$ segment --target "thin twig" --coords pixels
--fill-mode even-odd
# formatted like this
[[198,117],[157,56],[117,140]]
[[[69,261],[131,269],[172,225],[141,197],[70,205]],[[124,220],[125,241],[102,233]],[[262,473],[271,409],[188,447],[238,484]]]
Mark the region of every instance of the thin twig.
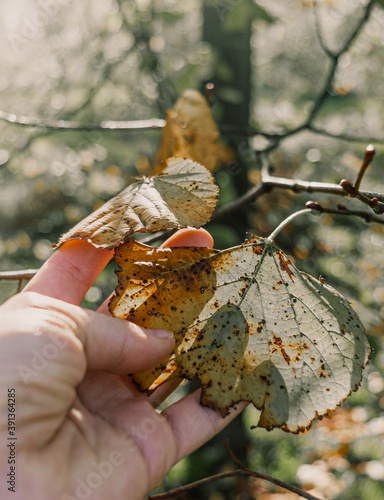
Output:
[[314,201],[309,201],[306,203],[306,207],[317,211],[321,213],[325,213],[329,214],[338,215],[356,216],[361,218],[368,222],[373,222],[381,224],[384,224],[384,219],[376,216],[370,213],[365,211],[351,210],[348,209],[344,206],[339,204],[337,208],[326,208]]
[[307,119],[307,124],[311,124],[321,107],[323,103],[329,94],[329,88],[332,84],[338,63],[341,56],[348,51],[352,43],[359,34],[364,25],[370,17],[370,14],[374,4],[374,0],[370,0],[367,5],[364,14],[360,19],[355,28],[337,53],[334,53],[328,50],[326,53],[331,61],[331,65],[326,79],[323,88],[314,104],[314,105]]
[[268,481],[289,491],[309,500],[322,500],[297,488],[265,474],[261,473],[245,468],[232,471],[220,473],[194,482],[172,490],[168,492],[149,496],[146,500],[160,500],[178,497],[179,496],[195,488],[226,478],[240,476],[251,476]]
[[[269,186],[271,188],[278,188],[291,190],[294,192],[301,192],[303,191],[311,193],[315,192],[319,192],[337,195],[346,196],[346,195],[341,186],[337,184],[321,182],[311,181],[305,181],[298,179],[289,179],[282,177],[278,177],[269,175],[263,178],[262,183]],[[380,197],[384,195],[379,194]]]
[[111,120],[92,125],[83,125],[72,121],[62,120],[41,121],[37,119],[25,116],[20,116],[0,110],[0,120],[13,124],[28,127],[41,128],[47,130],[67,130],[88,131],[119,130],[141,130],[163,128],[165,124],[165,120],[155,118],[143,120],[138,120],[116,121]]
[[[347,195],[341,186],[337,184],[320,182],[304,181],[297,179],[290,179],[272,176],[268,176],[263,179],[262,184],[266,185],[270,188],[279,188],[291,190],[294,192],[307,192],[311,193],[318,192],[332,194],[334,195],[347,196]],[[361,193],[369,198],[373,198],[376,197],[378,201],[384,202],[384,194],[367,191],[361,191]]]
[[197,487],[226,478],[240,476],[250,476],[265,480],[289,491],[298,495],[299,496],[308,500],[320,500],[319,498],[312,495],[271,476],[248,469],[239,461],[230,448],[228,442],[225,442],[224,445],[233,461],[239,468],[239,469],[232,471],[220,473],[171,490],[165,493],[158,494],[147,497],[147,500],[160,500],[174,498],[183,494]]
[[369,144],[366,149],[363,161],[359,171],[354,185],[353,188],[356,193],[358,193],[362,179],[366,170],[371,163],[375,153],[375,149],[373,145]]
[[[304,191],[312,193],[313,192],[319,192],[342,196],[351,196],[351,193],[343,187],[343,185],[331,183],[306,181],[298,179],[290,179],[270,175],[271,167],[269,163],[267,155],[264,153],[260,153],[258,157],[261,163],[261,185],[267,185],[270,189],[276,187],[291,190],[295,192],[300,192]],[[384,194],[367,191],[359,191],[360,194],[370,199],[375,198],[380,202],[384,202]],[[243,196],[251,195],[251,190]],[[352,183],[351,186],[353,190]]]
[[170,236],[176,232],[176,229],[170,229],[166,230],[162,230],[152,234],[144,233],[140,233],[144,236],[137,236],[136,239],[142,243],[149,245],[154,243],[158,241],[163,241]]
[[31,269],[27,270],[13,271],[8,271],[0,272],[0,280],[28,280],[32,279],[35,274],[37,273],[38,269]]
[[[329,88],[333,80],[334,76],[340,57],[346,52],[369,18],[374,2],[375,1],[371,0],[368,3],[364,14],[339,51],[335,54],[327,48],[322,39],[319,27],[318,28],[318,34],[324,51],[331,61],[331,65],[328,74],[321,91],[318,96],[314,101],[313,106],[306,120],[296,128],[279,133],[269,133],[250,128],[239,130],[230,127],[223,127],[221,131],[225,133],[239,134],[243,136],[251,136],[260,135],[270,140],[271,144],[264,149],[264,152],[268,152],[275,148],[282,140],[305,130],[309,130],[315,133],[342,140],[367,142],[365,138],[352,136],[345,134],[334,134],[314,125],[313,122],[318,113],[329,94]],[[29,127],[39,128],[45,131],[74,130],[82,131],[147,130],[163,128],[165,124],[165,120],[155,118],[144,120],[113,121],[113,120],[104,121],[98,124],[84,125],[74,122],[66,120],[60,120],[42,121],[26,116],[20,116],[0,110],[0,120],[22,126]],[[375,143],[383,143],[384,139],[376,139]],[[89,99],[81,106],[81,110],[88,103]],[[104,71],[110,72],[112,68],[108,68]],[[29,140],[35,140],[37,135]]]
[[[294,192],[307,192],[311,193],[318,192],[344,196],[348,196],[348,194],[340,185],[320,182],[309,182],[296,179],[289,179],[268,175],[268,165],[263,161],[262,172],[262,181],[260,185],[255,186],[239,198],[218,209],[214,214],[212,218],[213,222],[234,212],[254,201],[261,196],[274,188],[290,189]],[[345,208],[335,209],[326,209],[322,207],[321,212],[339,215],[353,215],[361,217],[367,222],[384,223],[384,219],[364,211],[350,210]],[[0,272],[0,280],[11,280],[30,279],[36,274],[37,270],[32,269],[23,271],[10,271]],[[147,244],[152,244],[155,242],[164,240],[172,234],[173,230],[164,230],[138,238],[140,242]],[[372,206],[372,199],[376,199],[379,203],[384,203],[384,194],[364,191],[359,193],[370,199]]]
[[312,124],[308,124],[308,130],[316,134],[323,135],[337,140],[341,140],[349,142],[360,142],[365,143],[373,142],[377,144],[384,144],[384,138],[377,138],[373,139],[372,137],[365,137],[343,133],[339,134],[330,132],[319,126]]
[[274,142],[265,148],[263,152],[268,152],[276,148],[276,147],[283,139],[296,134],[304,130],[310,129],[323,104],[329,95],[329,90],[332,85],[337,67],[341,56],[348,51],[352,43],[358,35],[369,17],[374,4],[374,0],[369,0],[364,13],[352,32],[338,52],[334,53],[324,47],[325,52],[330,60],[330,65],[329,70],[322,87],[316,99],[314,100],[313,105],[305,121],[301,125],[284,133],[271,138]]
[[271,190],[272,186],[265,183],[260,184],[252,188],[246,193],[235,200],[217,209],[217,210],[213,215],[211,221],[215,221],[228,215],[236,211],[250,203],[254,201],[262,195],[266,193]]
[[356,191],[355,188],[349,180],[343,179],[340,183],[344,191],[349,197],[357,199],[368,206],[377,214],[384,214],[384,203],[378,200],[377,196],[370,197],[360,191]]
[[245,467],[235,455],[230,446],[229,440],[225,440],[223,444],[228,454],[232,460],[234,464],[235,465],[241,469],[244,469]]
[[[298,179],[290,179],[270,175],[271,168],[265,153],[260,153],[259,158],[261,162],[261,183],[253,187],[243,195],[235,200],[220,208],[213,214],[212,221],[215,221],[237,211],[241,208],[254,201],[261,196],[275,188],[285,189],[290,190],[296,193],[301,192],[315,193],[314,192],[324,193],[346,197],[351,195],[339,184],[320,182],[305,181]],[[369,205],[374,211],[377,203],[384,203],[384,194],[367,191],[359,191],[357,198],[363,201],[363,196],[370,201]],[[378,222],[378,218],[373,217],[369,220],[373,222]],[[372,205],[372,200],[376,200],[376,205]]]
[[224,441],[224,446],[228,453],[234,464],[238,466],[240,470],[248,471],[252,476],[259,477],[290,491],[296,493],[304,498],[319,500],[311,495],[297,488],[275,478],[271,476],[256,472],[244,466],[236,456],[230,447],[229,440]]
[[16,293],[19,293],[22,289],[23,281],[25,280],[29,280],[36,274],[37,270],[35,269],[31,269],[29,270],[0,272],[0,280],[17,281],[18,281],[18,284]]
[[360,185],[366,170],[371,163],[375,153],[375,147],[371,144],[367,146],[362,164],[359,171],[354,186],[350,181],[346,179],[342,179],[340,185],[347,196],[352,198],[356,198],[363,203],[369,206],[375,213],[380,215],[384,213],[384,203],[377,198],[377,196],[370,196],[360,191]]
[[379,138],[366,137],[344,133],[333,133],[325,129],[318,125],[314,125],[312,122],[294,129],[286,131],[271,133],[273,132],[268,132],[251,127],[238,127],[230,125],[225,125],[219,126],[220,132],[224,134],[236,135],[244,137],[250,137],[261,136],[272,142],[276,141],[280,141],[290,136],[302,131],[307,130],[315,134],[322,135],[333,139],[346,141],[347,142],[360,142],[365,143],[373,142],[377,144],[384,144],[384,138]]
[[314,6],[315,21],[316,31],[322,50],[326,53],[328,57],[333,58],[335,57],[335,53],[328,48],[330,47],[327,46],[323,37],[320,20],[319,18],[318,5],[318,1],[316,0]]

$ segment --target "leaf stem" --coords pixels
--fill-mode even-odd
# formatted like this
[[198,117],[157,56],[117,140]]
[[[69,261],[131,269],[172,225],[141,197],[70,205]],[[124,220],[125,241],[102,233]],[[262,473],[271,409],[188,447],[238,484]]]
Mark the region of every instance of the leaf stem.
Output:
[[312,212],[312,209],[308,208],[307,208],[300,210],[292,214],[281,223],[269,236],[266,240],[273,242],[278,234],[280,233],[282,229],[288,225],[292,220],[301,215]]

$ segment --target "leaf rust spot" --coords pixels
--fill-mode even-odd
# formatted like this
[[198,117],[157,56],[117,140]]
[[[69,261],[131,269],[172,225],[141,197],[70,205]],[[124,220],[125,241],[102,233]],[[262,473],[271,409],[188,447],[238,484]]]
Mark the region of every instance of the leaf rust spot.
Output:
[[276,250],[276,254],[278,257],[280,265],[281,270],[287,273],[290,278],[293,283],[294,281],[293,277],[294,275],[289,266],[291,263],[287,257],[280,250]]
[[280,347],[281,345],[282,347],[282,341],[281,337],[275,336],[273,333],[274,342],[276,345]]
[[286,352],[283,347],[282,349],[281,347],[281,355],[282,353],[284,360],[288,363],[286,364],[290,365],[291,358],[290,357]]
[[256,244],[252,246],[252,248],[253,252],[257,255],[261,255],[263,253],[264,249],[264,245],[258,245]]
[[321,364],[320,366],[318,376],[319,374],[319,378],[326,378],[327,374],[326,373],[326,368],[324,363],[320,359]]
[[280,279],[276,284],[272,286],[272,288],[274,291],[278,291],[283,283]]

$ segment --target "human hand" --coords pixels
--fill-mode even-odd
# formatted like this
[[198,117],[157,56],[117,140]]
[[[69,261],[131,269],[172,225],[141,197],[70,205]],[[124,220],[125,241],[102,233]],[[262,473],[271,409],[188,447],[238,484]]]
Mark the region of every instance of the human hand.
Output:
[[[152,368],[172,351],[174,344],[172,332],[148,330],[109,315],[106,303],[96,313],[77,306],[114,252],[97,249],[83,241],[71,241],[55,252],[21,293],[11,298],[0,307],[0,498],[31,500],[140,499],[154,487],[175,463],[210,439],[236,416],[245,405],[240,405],[224,419],[215,411],[199,405],[200,391],[185,397],[160,413],[152,405],[172,390],[172,383],[166,384],[148,398],[139,393],[135,387],[124,384],[119,375]],[[16,389],[16,436],[15,493],[10,490],[10,455],[8,421],[7,390]],[[188,229],[177,232],[163,246],[212,246],[212,239],[206,231]]]

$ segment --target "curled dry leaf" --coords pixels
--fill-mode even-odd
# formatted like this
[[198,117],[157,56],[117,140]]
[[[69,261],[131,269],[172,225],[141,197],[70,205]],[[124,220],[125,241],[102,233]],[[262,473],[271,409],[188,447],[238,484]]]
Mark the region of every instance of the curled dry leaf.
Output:
[[313,420],[333,409],[353,390],[358,389],[362,376],[362,369],[368,361],[370,349],[362,323],[346,299],[329,286],[297,270],[282,251],[271,240],[255,239],[248,243],[223,251],[200,248],[153,249],[132,240],[117,249],[116,260],[122,270],[118,271],[119,284],[109,309],[114,316],[127,319],[145,327],[172,329],[176,335],[176,346],[172,355],[152,370],[135,374],[133,380],[140,390],[150,392],[167,380],[176,377],[190,378],[197,376],[202,385],[202,404],[217,409],[224,416],[229,408],[241,400],[249,401],[262,411],[258,425],[269,429],[279,427],[288,432],[296,433],[309,428]]
[[219,154],[219,131],[215,122],[212,117],[210,109],[206,100],[200,93],[194,90],[186,90],[177,102],[173,109],[167,111],[166,124],[163,129],[161,142],[155,164],[155,174],[164,168],[164,161],[169,157],[187,157],[200,163],[210,170],[213,170],[216,166]]
[[124,241],[134,232],[152,232],[165,229],[178,228],[189,226],[198,227],[208,222],[217,204],[218,187],[214,184],[212,175],[201,165],[189,159],[171,158],[167,162],[167,166],[161,174],[150,178],[144,177],[135,181],[121,192],[79,223],[59,239],[58,246],[71,239],[84,239],[101,248],[112,248]]

